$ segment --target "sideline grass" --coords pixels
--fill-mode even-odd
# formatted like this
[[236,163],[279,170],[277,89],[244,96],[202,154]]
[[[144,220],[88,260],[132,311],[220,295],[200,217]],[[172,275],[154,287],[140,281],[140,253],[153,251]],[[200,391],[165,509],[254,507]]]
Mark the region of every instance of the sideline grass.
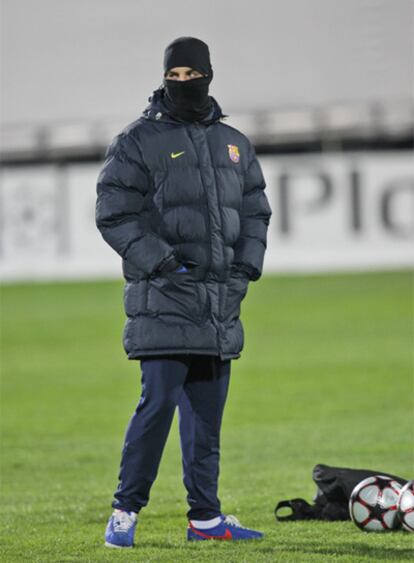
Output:
[[282,277],[268,276],[251,285],[242,310],[246,339],[242,358],[233,362],[231,386],[223,424],[220,492],[224,512],[236,514],[242,522],[267,533],[264,541],[239,544],[206,542],[185,543],[185,493],[181,480],[180,454],[176,421],[171,433],[149,505],[140,515],[136,550],[116,553],[103,548],[103,533],[110,510],[111,495],[115,486],[124,429],[139,397],[139,362],[128,362],[120,345],[123,323],[122,282],[96,283],[13,285],[2,287],[2,489],[1,561],[11,561],[162,561],[259,562],[280,561],[413,561],[413,536],[407,533],[363,534],[351,523],[276,523],[272,513],[277,500],[299,496],[311,500],[314,490],[310,472],[316,463],[373,468],[414,478],[413,449],[412,277],[409,271],[328,276]]

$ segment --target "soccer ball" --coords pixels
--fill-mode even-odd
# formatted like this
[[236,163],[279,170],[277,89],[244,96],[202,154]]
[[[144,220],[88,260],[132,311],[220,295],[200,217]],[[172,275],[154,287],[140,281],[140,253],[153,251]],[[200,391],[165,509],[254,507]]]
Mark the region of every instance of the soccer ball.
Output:
[[365,478],[352,491],[349,503],[349,509],[350,515],[354,523],[361,529],[365,531],[387,531],[397,528],[400,524],[397,514],[397,504],[402,487],[399,483],[392,479],[381,475]]
[[407,483],[402,489],[400,495],[397,505],[397,510],[399,519],[402,525],[406,530],[410,532],[414,532],[414,480]]

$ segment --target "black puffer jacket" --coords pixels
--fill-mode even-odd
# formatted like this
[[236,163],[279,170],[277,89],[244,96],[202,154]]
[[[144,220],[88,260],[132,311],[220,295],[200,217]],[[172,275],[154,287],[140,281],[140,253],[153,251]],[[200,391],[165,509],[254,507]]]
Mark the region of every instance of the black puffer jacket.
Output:
[[[124,306],[128,318],[124,330],[123,344],[129,359],[137,359],[150,355],[182,353],[219,355],[223,359],[239,358],[244,342],[243,328],[239,318],[241,302],[247,292],[249,280],[256,280],[261,276],[266,243],[266,235],[271,212],[264,190],[265,184],[261,169],[249,140],[237,130],[221,122],[222,112],[214,98],[212,114],[201,123],[182,122],[169,115],[163,103],[163,88],[155,91],[143,116],[125,128],[109,146],[97,186],[96,223],[104,239],[123,259],[123,271],[125,279]],[[167,272],[169,260],[174,259],[188,266],[189,273]]]

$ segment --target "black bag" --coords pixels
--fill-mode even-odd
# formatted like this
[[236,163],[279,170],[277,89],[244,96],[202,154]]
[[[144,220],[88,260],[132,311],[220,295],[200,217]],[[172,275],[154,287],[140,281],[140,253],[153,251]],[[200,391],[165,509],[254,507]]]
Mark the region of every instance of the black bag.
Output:
[[[309,520],[312,519],[334,521],[350,519],[348,504],[351,494],[355,486],[363,480],[371,476],[382,475],[393,479],[402,485],[406,484],[408,480],[380,471],[375,471],[360,469],[340,468],[319,464],[314,467],[312,476],[317,486],[317,490],[313,499],[314,503],[311,506],[308,502],[300,498],[290,500],[280,501],[275,508],[275,516],[278,521]],[[281,508],[290,508],[291,514],[283,516],[278,514]]]

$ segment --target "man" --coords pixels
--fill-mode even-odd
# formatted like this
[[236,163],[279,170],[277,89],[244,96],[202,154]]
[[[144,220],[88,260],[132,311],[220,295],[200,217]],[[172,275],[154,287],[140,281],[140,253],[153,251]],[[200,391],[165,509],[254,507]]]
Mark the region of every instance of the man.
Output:
[[224,116],[217,102],[208,93],[213,74],[208,47],[203,41],[191,37],[181,37],[171,43],[164,53],[164,84],[155,91],[143,116],[125,128],[109,146],[97,186],[96,223],[104,239],[122,256],[125,285],[124,303],[127,316],[123,344],[129,359],[141,359],[142,396],[126,431],[118,485],[112,505],[115,510],[109,520],[105,536],[107,547],[129,547],[133,545],[138,512],[148,501],[175,410],[178,405],[184,479],[189,504],[187,538],[191,540],[218,539],[254,539],[263,534],[242,527],[234,516],[223,516],[217,496],[220,428],[229,382],[231,360],[240,357],[244,339],[239,306],[247,291],[248,283],[261,277],[269,221],[271,212],[264,190],[265,182],[252,146],[244,135],[220,121]]

